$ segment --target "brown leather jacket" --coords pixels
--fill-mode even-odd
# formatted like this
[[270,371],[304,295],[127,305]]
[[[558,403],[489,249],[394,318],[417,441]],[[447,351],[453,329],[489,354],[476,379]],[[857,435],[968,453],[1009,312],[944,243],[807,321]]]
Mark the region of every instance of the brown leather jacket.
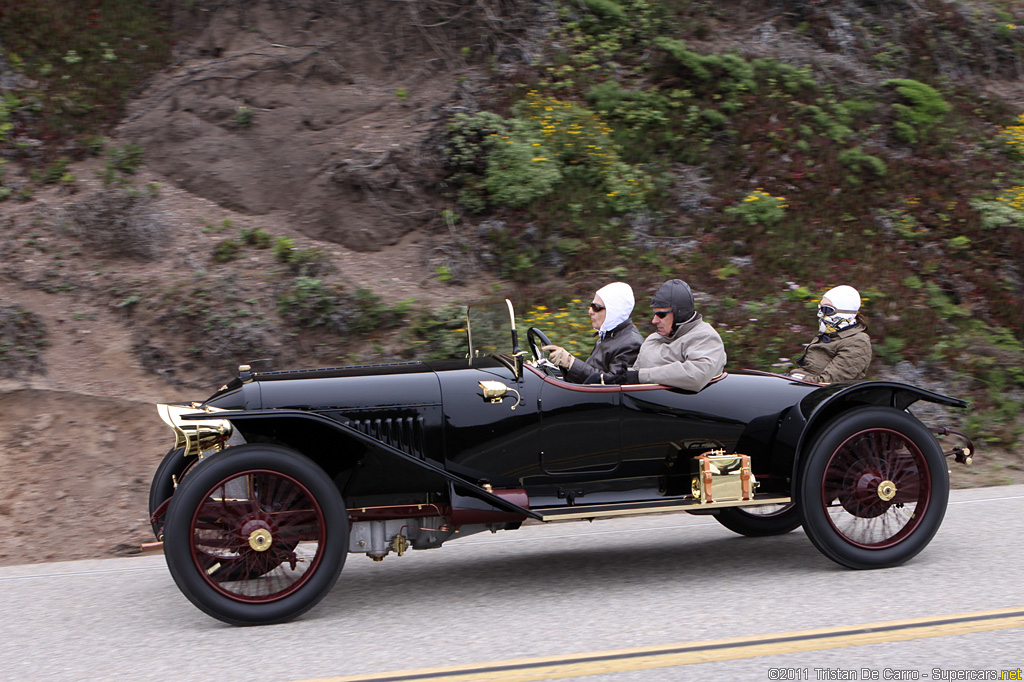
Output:
[[829,383],[864,378],[872,357],[872,350],[870,338],[866,332],[866,324],[859,320],[856,325],[831,335],[818,335],[808,345],[802,357],[796,363],[800,366],[790,371],[790,375],[808,381],[819,383]]

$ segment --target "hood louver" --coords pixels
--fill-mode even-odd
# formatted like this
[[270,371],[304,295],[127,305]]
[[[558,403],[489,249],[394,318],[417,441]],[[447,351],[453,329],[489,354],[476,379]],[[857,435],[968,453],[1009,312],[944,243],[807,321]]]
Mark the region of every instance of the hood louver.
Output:
[[360,420],[355,418],[348,424],[363,433],[388,444],[411,455],[421,458],[425,457],[424,428],[424,419],[420,416],[414,417],[380,418]]

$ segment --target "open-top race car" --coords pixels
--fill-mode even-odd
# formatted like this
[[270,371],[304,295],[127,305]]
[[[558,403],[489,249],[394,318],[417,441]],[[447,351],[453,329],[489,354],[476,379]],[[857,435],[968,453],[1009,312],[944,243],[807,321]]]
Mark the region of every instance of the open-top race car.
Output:
[[413,549],[427,549],[476,532],[518,529],[525,521],[550,522],[676,511],[712,514],[725,527],[745,536],[784,534],[802,525],[813,544],[832,560],[855,570],[896,566],[918,554],[936,533],[945,513],[949,485],[946,457],[970,463],[970,440],[944,453],[934,433],[906,410],[917,400],[964,408],[965,402],[900,383],[871,380],[822,386],[762,372],[730,371],[696,392],[650,384],[615,386],[566,383],[540,353],[547,336],[535,327],[526,333],[532,359],[520,350],[512,304],[503,302],[469,308],[466,329],[470,347],[465,359],[294,371],[255,372],[243,364],[236,378],[201,403],[159,405],[160,414],[175,432],[177,441],[156,471],[150,494],[151,519],[175,583],[199,609],[227,623],[243,625],[283,622],[309,610],[333,588],[348,553],[363,553],[376,560]]

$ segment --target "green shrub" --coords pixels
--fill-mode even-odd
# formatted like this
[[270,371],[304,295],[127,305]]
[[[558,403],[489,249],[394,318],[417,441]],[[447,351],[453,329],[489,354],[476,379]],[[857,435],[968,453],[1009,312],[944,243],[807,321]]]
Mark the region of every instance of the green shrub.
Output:
[[869,174],[874,177],[882,177],[886,175],[887,171],[887,167],[883,160],[876,157],[865,153],[858,147],[857,147],[840,152],[837,157],[838,161],[854,173],[860,175]]
[[727,214],[734,215],[742,219],[749,225],[757,225],[770,226],[776,224],[784,217],[787,204],[784,197],[774,197],[760,188],[749,194],[740,202],[724,209]]
[[415,304],[415,299],[384,303],[380,297],[369,290],[361,288],[355,292],[353,318],[349,324],[350,330],[355,333],[367,333],[377,330],[389,329],[401,326],[405,323]]
[[750,91],[756,87],[754,66],[738,55],[732,54],[721,54],[703,55],[689,50],[685,41],[663,37],[654,38],[654,45],[668,55],[672,63],[686,76],[711,85],[716,92]]
[[622,23],[626,22],[628,18],[625,9],[618,3],[613,0],[583,0],[583,4],[592,12],[601,19],[614,23]]
[[484,184],[493,203],[518,208],[548,194],[562,179],[560,165],[555,155],[528,133],[515,137],[510,137],[496,144],[490,156]]
[[218,263],[226,263],[238,258],[241,250],[241,243],[230,239],[219,242],[216,246],[213,252],[213,260]]
[[128,143],[120,147],[114,146],[107,149],[106,154],[108,167],[118,172],[130,175],[135,173],[141,165],[142,161],[142,148],[136,144]]
[[448,164],[455,170],[480,173],[486,169],[490,146],[495,136],[500,137],[509,135],[509,123],[499,115],[491,112],[479,112],[475,114],[455,114],[448,126],[448,138],[445,150]]
[[952,107],[945,101],[940,93],[930,86],[915,80],[907,79],[891,79],[883,82],[883,85],[894,87],[907,103],[896,103],[892,105],[897,115],[897,120],[894,125],[898,139],[914,145],[931,129],[943,120]]
[[464,326],[466,318],[466,307],[461,305],[448,305],[433,311],[427,310],[415,316],[409,324],[404,336],[403,355],[421,360],[436,360],[465,358],[467,351],[466,330]]
[[241,240],[244,244],[252,246],[258,249],[266,249],[271,247],[271,239],[268,233],[261,228],[250,229],[242,228],[239,235]]
[[287,263],[291,261],[292,255],[292,251],[294,248],[294,240],[287,237],[279,237],[274,241],[273,248],[273,253],[276,260]]
[[305,327],[313,327],[322,326],[334,331],[346,331],[348,327],[340,303],[340,294],[329,288],[321,279],[307,276],[298,276],[287,290],[278,295],[278,310],[287,320]]
[[976,198],[969,201],[970,206],[979,212],[981,226],[987,229],[994,229],[1002,227],[1016,227],[1024,229],[1024,187],[1013,187],[997,195],[995,199]]
[[252,125],[253,117],[253,110],[249,107],[241,104],[236,110],[234,117],[234,121],[239,127],[246,128],[250,127]]
[[532,90],[513,110],[513,117],[506,120],[495,115],[455,116],[449,127],[448,163],[458,170],[453,179],[461,184],[460,201],[472,211],[481,211],[485,203],[520,208],[552,193],[570,173],[590,190],[591,203],[607,206],[616,211],[634,210],[644,205],[650,186],[650,180],[642,171],[623,162],[611,129],[596,113],[577,103],[544,96]]

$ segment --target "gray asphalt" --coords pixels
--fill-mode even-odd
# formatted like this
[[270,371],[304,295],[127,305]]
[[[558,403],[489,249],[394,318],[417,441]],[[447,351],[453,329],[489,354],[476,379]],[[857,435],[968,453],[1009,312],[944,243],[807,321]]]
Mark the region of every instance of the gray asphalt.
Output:
[[[848,571],[821,556],[800,530],[782,537],[758,539],[735,536],[708,517],[680,514],[525,527],[517,531],[478,535],[378,563],[351,554],[336,588],[317,608],[293,623],[256,628],[233,628],[202,614],[178,592],[160,555],[0,568],[0,680],[146,680],[287,681],[670,644],[1009,608],[1024,608],[1024,567],[1020,560],[1024,526],[1024,485],[953,491],[944,524],[926,551],[902,567],[878,571]],[[1024,667],[1024,628],[584,677],[588,682],[711,679],[768,680],[770,667],[795,668],[809,680],[824,679],[815,669],[876,670],[882,680],[886,670],[997,670]]]

